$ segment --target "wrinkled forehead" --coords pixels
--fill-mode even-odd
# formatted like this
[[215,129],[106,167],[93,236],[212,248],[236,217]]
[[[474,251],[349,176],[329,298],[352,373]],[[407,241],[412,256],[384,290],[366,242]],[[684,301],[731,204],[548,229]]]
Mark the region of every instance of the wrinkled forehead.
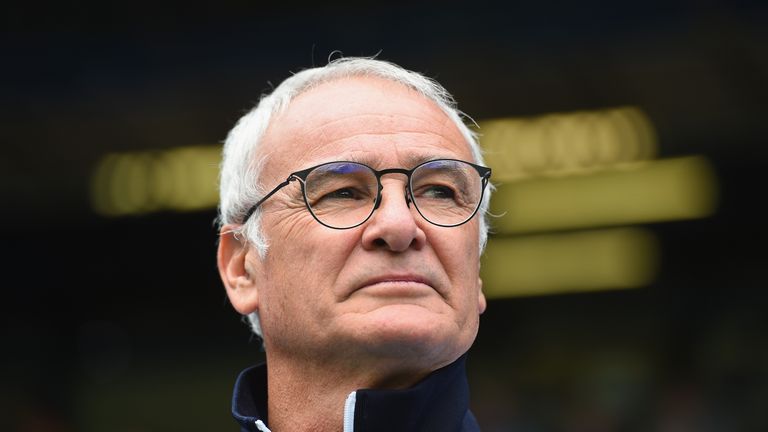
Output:
[[473,161],[470,146],[456,124],[435,102],[407,86],[384,78],[360,76],[339,78],[312,87],[295,97],[283,111],[275,116],[265,135],[260,149],[269,166],[282,170],[296,170],[309,164],[342,159],[350,153],[365,153],[370,160],[397,153],[406,159],[423,159],[431,157],[450,157]]

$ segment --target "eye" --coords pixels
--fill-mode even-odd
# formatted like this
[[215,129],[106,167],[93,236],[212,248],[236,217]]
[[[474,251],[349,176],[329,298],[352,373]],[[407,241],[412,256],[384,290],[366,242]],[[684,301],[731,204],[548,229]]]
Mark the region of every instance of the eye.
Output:
[[353,200],[357,199],[361,199],[363,194],[359,191],[354,188],[347,187],[345,188],[338,189],[325,194],[321,199],[349,199]]
[[346,206],[352,205],[357,206],[361,203],[372,202],[374,198],[370,191],[363,187],[348,186],[344,187],[329,188],[326,190],[314,190],[310,199],[311,205],[314,207],[334,205],[335,206],[341,205]]
[[436,199],[452,199],[455,197],[455,193],[453,189],[447,186],[441,185],[427,185],[419,189],[418,194],[419,198]]

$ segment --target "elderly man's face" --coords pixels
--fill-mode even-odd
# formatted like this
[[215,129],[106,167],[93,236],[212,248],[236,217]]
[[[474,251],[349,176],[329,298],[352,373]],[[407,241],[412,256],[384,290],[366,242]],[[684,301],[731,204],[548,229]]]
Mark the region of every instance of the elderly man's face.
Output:
[[[263,261],[253,249],[245,256],[245,270],[253,277],[258,296],[254,305],[260,313],[267,353],[315,359],[319,362],[343,359],[351,364],[365,360],[416,367],[439,367],[452,361],[468,349],[477,334],[479,315],[485,308],[479,277],[478,217],[459,227],[447,228],[430,225],[405,199],[406,176],[397,174],[384,176],[381,204],[370,219],[360,227],[344,230],[333,230],[318,223],[306,209],[298,182],[291,183],[262,205],[262,227],[270,247]],[[289,173],[329,161],[358,161],[377,169],[398,167],[411,168],[418,162],[442,157],[473,161],[471,150],[457,128],[435,104],[400,84],[377,78],[356,77],[336,80],[319,86],[297,97],[268,130],[259,153],[267,159],[260,181],[267,190],[283,181]]]

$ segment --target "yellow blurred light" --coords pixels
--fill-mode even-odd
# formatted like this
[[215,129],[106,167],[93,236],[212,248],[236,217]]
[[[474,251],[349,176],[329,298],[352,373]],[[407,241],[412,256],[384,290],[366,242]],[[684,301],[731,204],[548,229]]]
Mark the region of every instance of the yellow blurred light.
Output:
[[173,202],[175,191],[175,186],[173,176],[169,174],[169,168],[168,168],[171,151],[166,151],[162,152],[157,152],[153,153],[153,157],[149,172],[152,179],[152,186],[150,189],[150,200],[153,204],[154,210],[160,210],[164,208],[174,208]]
[[194,170],[196,167],[195,160],[196,154],[187,148],[179,148],[167,152],[160,167],[161,175],[166,178],[171,186],[171,193],[168,197],[167,204],[169,208],[180,210],[188,210],[192,209],[191,203],[194,201],[194,194],[195,192],[191,186],[193,178],[197,174]]
[[104,157],[97,166],[92,177],[91,189],[92,207],[98,213],[108,216],[117,216],[131,214],[141,214],[150,211],[165,210],[189,211],[214,207],[218,199],[217,181],[221,147],[217,146],[188,146],[161,152],[145,152],[110,154]]
[[194,175],[191,176],[188,186],[191,192],[189,195],[191,199],[188,204],[188,209],[192,210],[196,210],[208,208],[217,204],[219,196],[218,185],[218,173],[221,151],[221,147],[199,147],[196,152],[197,156],[193,160],[193,169]]
[[499,298],[600,290],[637,288],[648,285],[656,276],[658,265],[658,243],[654,235],[647,230],[638,228],[617,228],[611,229],[563,234],[555,234],[508,238],[493,238],[489,243],[482,262],[481,273],[484,294],[489,298]]
[[508,234],[642,223],[706,217],[715,210],[717,199],[717,187],[714,173],[708,161],[704,157],[692,156],[688,157],[626,164],[595,173],[559,178],[547,178],[533,179],[499,185],[491,203],[491,213],[501,216],[491,220],[496,232]]
[[125,209],[125,213],[143,213],[149,210],[151,204],[149,188],[152,180],[149,176],[149,170],[152,159],[150,155],[143,153],[138,153],[125,158],[125,162],[123,166],[124,171],[114,184],[120,185],[117,189],[120,191],[116,195],[116,201],[120,203],[121,207]]
[[118,158],[117,154],[108,154],[101,159],[93,173],[91,180],[91,201],[94,211],[103,215],[113,215],[114,211],[112,203],[111,182],[115,164]]
[[108,180],[108,186],[109,202],[111,206],[111,212],[116,215],[139,213],[141,205],[141,180],[136,177],[143,175],[139,165],[142,161],[138,159],[136,155],[130,154],[131,155],[117,156],[112,167],[112,176]]
[[480,143],[487,157],[487,162],[494,171],[494,181],[508,182],[533,177],[549,177],[589,172],[624,163],[651,159],[655,156],[657,144],[655,131],[647,116],[639,109],[632,106],[598,111],[583,111],[561,114],[551,114],[529,118],[514,118],[487,120],[479,123]]

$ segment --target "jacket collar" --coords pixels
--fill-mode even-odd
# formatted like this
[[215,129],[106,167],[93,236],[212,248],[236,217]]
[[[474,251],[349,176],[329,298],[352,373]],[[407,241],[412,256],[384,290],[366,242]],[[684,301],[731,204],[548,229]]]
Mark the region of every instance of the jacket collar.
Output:
[[[451,364],[435,371],[412,388],[401,390],[383,390],[365,389],[356,391],[354,410],[354,432],[403,431],[474,431],[479,429],[475,420],[468,408],[469,394],[465,371],[466,353]],[[257,432],[256,421],[260,420],[268,425],[267,418],[267,382],[266,365],[262,364],[244,370],[236,380],[232,404],[233,417],[240,423],[243,431]]]

